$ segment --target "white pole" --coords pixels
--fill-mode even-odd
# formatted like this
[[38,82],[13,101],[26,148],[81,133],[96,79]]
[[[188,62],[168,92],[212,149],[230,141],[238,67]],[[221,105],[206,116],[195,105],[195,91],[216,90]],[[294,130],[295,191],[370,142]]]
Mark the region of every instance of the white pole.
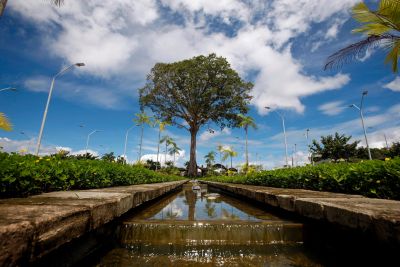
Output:
[[125,137],[124,153],[124,155],[123,153],[124,157],[124,158],[126,162],[126,157],[127,143],[129,131],[135,126],[132,126],[128,129],[127,129]]
[[46,120],[48,109],[50,102],[54,85],[55,81],[56,78],[64,73],[73,67],[76,66],[80,67],[86,65],[83,63],[77,63],[63,69],[55,75],[52,79],[47,101],[44,113],[42,120],[41,126],[37,143],[35,154],[37,156],[39,153],[41,142],[43,132]]
[[85,151],[85,154],[89,153],[87,152],[89,144],[90,136],[95,133],[98,132],[102,131],[100,130],[96,130],[92,131],[92,132],[88,134],[87,139]]

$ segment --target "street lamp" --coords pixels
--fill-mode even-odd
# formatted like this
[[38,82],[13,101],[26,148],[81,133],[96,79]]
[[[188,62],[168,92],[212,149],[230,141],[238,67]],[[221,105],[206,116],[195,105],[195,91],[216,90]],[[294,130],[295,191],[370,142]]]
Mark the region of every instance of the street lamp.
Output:
[[353,107],[359,110],[361,119],[362,125],[364,132],[365,139],[368,153],[369,159],[370,160],[372,160],[371,154],[367,138],[367,135],[364,123],[364,119],[362,110],[363,106],[363,102],[364,96],[366,96],[368,93],[368,91],[364,91],[362,94],[361,102],[359,108],[357,105],[353,104],[348,107]]
[[126,162],[126,155],[127,143],[129,131],[136,125],[134,125],[132,126],[131,127],[127,129],[125,137],[124,153],[123,156],[124,154],[124,158]]
[[2,91],[7,91],[8,90],[13,91],[17,91],[17,89],[13,87],[6,87],[8,88],[4,88],[0,89],[0,93]]
[[85,150],[85,154],[87,154],[88,147],[89,145],[90,136],[95,133],[98,132],[102,132],[102,130],[95,130],[91,132],[90,132],[87,137],[86,147]]
[[57,77],[62,75],[69,70],[76,66],[77,67],[81,67],[86,65],[83,63],[77,63],[70,66],[64,68],[54,76],[53,76],[50,89],[49,92],[47,101],[43,117],[41,126],[37,143],[36,152],[35,151],[36,157],[39,153],[41,142],[43,131],[47,115],[49,105],[53,89],[55,81],[55,80]]
[[290,166],[288,164],[288,153],[287,140],[285,126],[284,116],[279,112],[276,110],[272,110],[271,107],[267,107],[269,106],[265,107],[266,109],[271,110],[277,113],[282,120],[283,131],[284,135],[285,147],[285,154],[286,166]]

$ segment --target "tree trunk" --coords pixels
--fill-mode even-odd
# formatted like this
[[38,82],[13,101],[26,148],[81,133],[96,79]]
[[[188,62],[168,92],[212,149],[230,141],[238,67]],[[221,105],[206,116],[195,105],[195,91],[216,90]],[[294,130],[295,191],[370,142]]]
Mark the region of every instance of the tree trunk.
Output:
[[167,155],[167,150],[168,146],[167,143],[167,139],[165,142],[166,146],[165,153],[164,165],[166,166],[166,165],[167,159],[166,161]]
[[[158,141],[157,156],[156,171],[158,168],[159,156],[160,144],[160,140],[161,130],[159,130]],[[161,168],[161,164],[160,162],[160,166]],[[160,161],[161,163],[161,160]]]
[[190,158],[188,174],[191,177],[197,176],[197,172],[196,153],[196,138],[198,130],[198,128],[192,128],[190,129],[191,139],[190,154]]
[[138,159],[139,163],[141,161],[142,149],[143,134],[144,130],[144,124],[142,124],[141,131],[140,147],[139,152],[139,161]]
[[233,168],[232,159],[232,155],[230,156],[231,162],[231,170]]

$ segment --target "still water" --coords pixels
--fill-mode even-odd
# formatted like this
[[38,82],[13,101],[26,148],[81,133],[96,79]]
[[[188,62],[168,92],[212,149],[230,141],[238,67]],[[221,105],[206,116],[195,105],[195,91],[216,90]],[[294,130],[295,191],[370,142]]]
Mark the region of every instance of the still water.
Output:
[[301,223],[281,218],[266,211],[262,208],[250,204],[243,200],[210,191],[206,185],[186,184],[180,192],[174,193],[163,198],[123,221],[119,227],[119,244],[99,259],[95,266],[139,266],[143,267],[148,266],[322,266],[319,262],[306,251],[303,245],[303,227]]

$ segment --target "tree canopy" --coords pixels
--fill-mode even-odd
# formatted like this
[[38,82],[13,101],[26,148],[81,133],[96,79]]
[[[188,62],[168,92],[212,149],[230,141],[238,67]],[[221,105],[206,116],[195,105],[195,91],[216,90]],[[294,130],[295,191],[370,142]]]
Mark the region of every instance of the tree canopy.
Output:
[[333,135],[321,136],[321,144],[314,139],[310,148],[313,153],[318,155],[318,159],[322,160],[327,159],[332,159],[336,161],[340,159],[348,159],[357,155],[357,146],[360,141],[356,141],[349,143],[352,136],[347,136],[343,134],[341,135],[337,132]]
[[140,101],[142,106],[148,107],[163,121],[168,121],[177,126],[188,130],[191,135],[190,160],[189,170],[188,174],[192,176],[196,175],[196,137],[199,130],[203,125],[210,121],[214,122],[222,129],[225,127],[236,127],[240,124],[240,119],[237,114],[246,114],[248,110],[248,104],[251,98],[249,93],[254,84],[242,80],[236,71],[232,69],[230,65],[225,58],[211,54],[207,56],[198,56],[185,60],[173,63],[157,63],[151,70],[148,76],[146,85],[140,89]]

